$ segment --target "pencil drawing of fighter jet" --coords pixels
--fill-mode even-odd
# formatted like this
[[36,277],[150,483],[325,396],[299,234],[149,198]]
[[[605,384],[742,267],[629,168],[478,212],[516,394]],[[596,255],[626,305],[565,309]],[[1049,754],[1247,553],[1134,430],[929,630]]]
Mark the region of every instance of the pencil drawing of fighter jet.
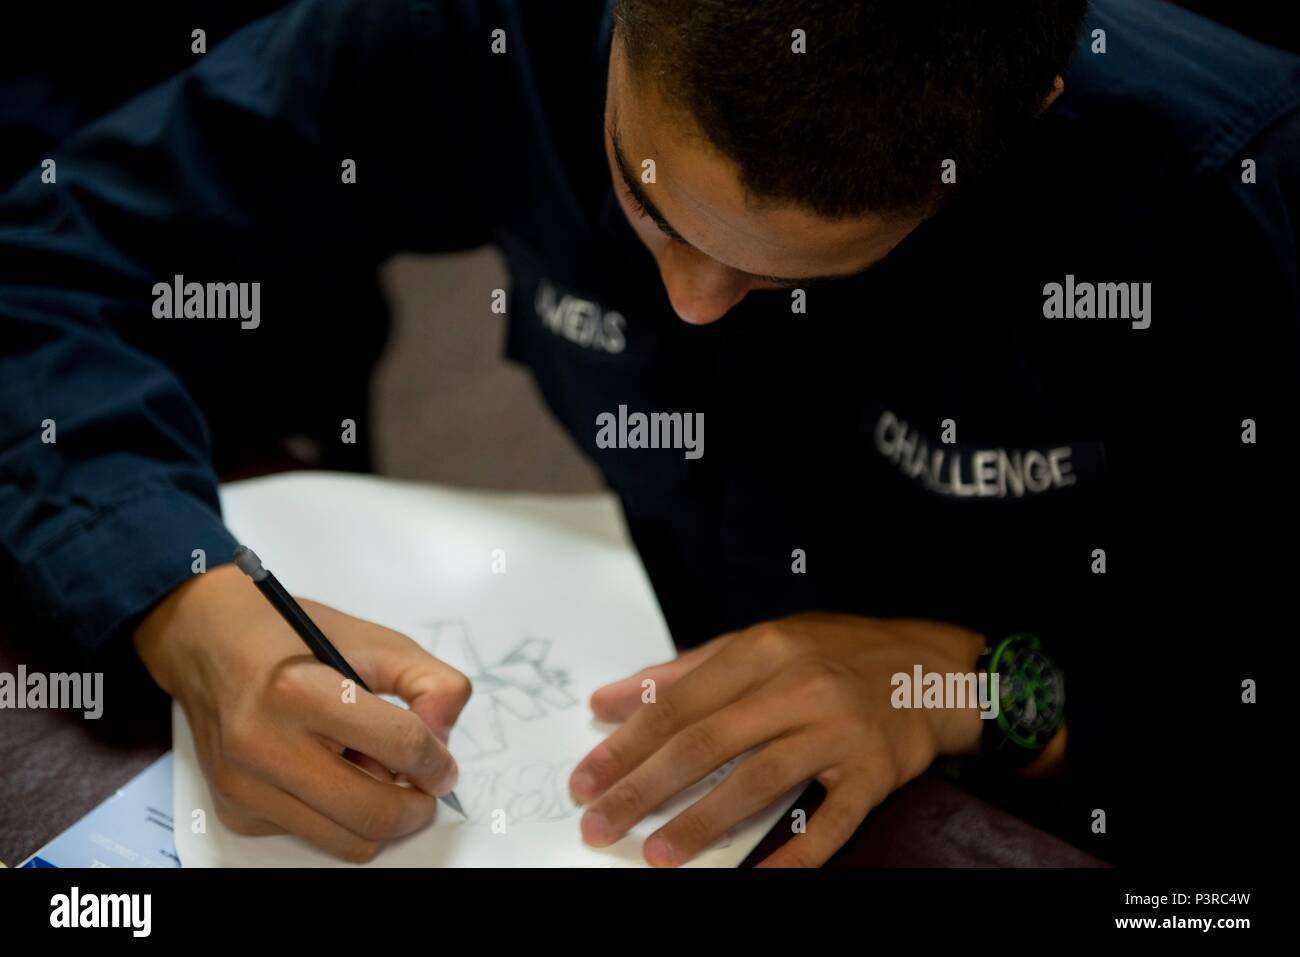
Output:
[[530,721],[545,717],[548,708],[565,709],[578,702],[566,689],[569,679],[564,671],[543,664],[550,650],[550,639],[525,638],[496,662],[488,665],[482,663],[463,622],[441,622],[435,624],[431,651],[437,657],[469,676],[474,692],[453,728],[453,752],[459,757],[472,757],[504,751],[508,745],[501,712],[508,712],[519,720]]

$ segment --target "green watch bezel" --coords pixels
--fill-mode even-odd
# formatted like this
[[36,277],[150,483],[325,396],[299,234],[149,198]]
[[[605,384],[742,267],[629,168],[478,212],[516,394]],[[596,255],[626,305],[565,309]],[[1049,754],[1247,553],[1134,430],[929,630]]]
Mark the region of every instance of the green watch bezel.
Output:
[[[1062,671],[1044,650],[1042,640],[1030,632],[1016,632],[1002,639],[988,655],[987,673],[999,675],[999,709],[995,721],[1003,739],[1030,753],[1041,751],[1058,731],[1064,720],[1065,697]],[[1045,660],[1050,665],[1059,685],[1056,704],[1057,716],[1051,724],[1028,735],[1021,732],[1007,717],[1009,699],[1017,677],[1021,679],[1021,688],[1027,681],[1029,695],[1037,691],[1039,674],[1021,675],[1015,670],[1009,652],[1014,648],[1016,652],[1028,651]]]

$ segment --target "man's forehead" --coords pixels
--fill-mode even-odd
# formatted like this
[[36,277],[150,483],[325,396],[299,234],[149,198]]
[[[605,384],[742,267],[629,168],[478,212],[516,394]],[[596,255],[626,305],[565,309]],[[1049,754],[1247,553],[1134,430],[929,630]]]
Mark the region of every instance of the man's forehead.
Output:
[[[714,152],[686,142],[655,150],[641,148],[637,124],[620,124],[617,106],[610,111],[609,131],[622,183],[670,238],[686,243],[715,261],[765,281],[786,285],[821,283],[855,275],[875,263],[879,225],[869,220],[828,220],[792,206],[756,202],[744,189],[734,168]],[[644,141],[674,144],[674,138],[656,127]]]

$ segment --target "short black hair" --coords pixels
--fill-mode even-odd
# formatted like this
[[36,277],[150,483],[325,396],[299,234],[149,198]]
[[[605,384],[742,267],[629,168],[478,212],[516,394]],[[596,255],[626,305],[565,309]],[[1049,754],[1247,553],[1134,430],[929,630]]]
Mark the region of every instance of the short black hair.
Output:
[[[956,160],[958,183],[969,183],[997,163],[1036,114],[1072,52],[1087,10],[1087,0],[618,0],[615,11],[616,32],[636,82],[650,81],[670,105],[689,114],[712,146],[737,165],[742,184],[757,201],[794,202],[827,217],[910,214],[932,210],[944,197],[940,177],[943,160]],[[794,30],[804,30],[806,53],[793,52]]]

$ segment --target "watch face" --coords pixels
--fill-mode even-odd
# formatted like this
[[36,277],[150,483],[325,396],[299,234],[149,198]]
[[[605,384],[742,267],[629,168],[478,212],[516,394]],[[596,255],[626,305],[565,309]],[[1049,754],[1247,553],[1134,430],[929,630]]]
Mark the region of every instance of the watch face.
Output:
[[1038,749],[1046,745],[1062,722],[1064,703],[1064,676],[1051,659],[1043,652],[1038,638],[1025,634],[1013,637],[1001,650],[991,667],[999,676],[1000,724],[1012,741],[1023,747]]

